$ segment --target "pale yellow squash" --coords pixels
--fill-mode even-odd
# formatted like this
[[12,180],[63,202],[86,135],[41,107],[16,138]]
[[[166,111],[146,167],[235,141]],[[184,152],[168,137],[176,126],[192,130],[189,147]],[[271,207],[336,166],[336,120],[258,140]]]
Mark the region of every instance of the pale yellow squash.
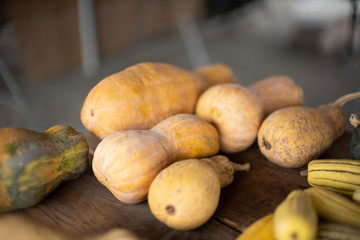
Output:
[[346,116],[342,109],[343,104],[360,96],[360,93],[354,93],[340,98],[333,103],[320,106],[317,108],[303,107],[299,106],[284,108],[276,111],[269,115],[263,122],[259,130],[257,139],[259,147],[263,155],[270,161],[283,167],[292,168],[296,168],[304,166],[311,160],[317,158],[329,148],[333,143],[337,139],[343,134],[346,128]]
[[102,233],[94,235],[86,235],[65,231],[63,229],[51,226],[39,221],[26,216],[20,214],[4,214],[0,215],[0,240],[139,240],[143,239],[137,236],[137,234],[130,230],[125,228],[114,228]]
[[266,115],[278,108],[294,105],[302,105],[304,100],[302,88],[296,85],[291,78],[280,76],[274,76],[258,82],[251,86],[246,88],[238,84],[219,84],[209,88],[200,97],[196,106],[196,114],[202,118],[214,124],[218,130],[220,137],[221,150],[226,153],[233,153],[243,151],[249,147],[255,142],[260,125]]
[[162,170],[156,177],[150,186],[148,200],[149,206],[151,211],[156,218],[170,227],[179,230],[188,230],[195,229],[206,223],[214,213],[219,203],[220,189],[230,184],[233,180],[233,175],[236,170],[249,170],[250,164],[241,165],[232,163],[224,156],[218,155],[213,157],[204,159],[189,159],[177,162]]

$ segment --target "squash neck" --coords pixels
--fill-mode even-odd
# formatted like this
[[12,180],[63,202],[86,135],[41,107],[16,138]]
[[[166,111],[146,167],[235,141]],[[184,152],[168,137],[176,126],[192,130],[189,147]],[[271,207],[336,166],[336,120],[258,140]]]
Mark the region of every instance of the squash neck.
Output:
[[89,146],[84,136],[70,127],[65,125],[57,125],[43,132],[50,137],[54,143],[57,149],[56,161],[59,169],[63,172],[67,174],[67,179],[71,180],[79,176],[85,169],[87,165],[88,158]]
[[339,105],[333,104],[327,104],[319,107],[319,109],[327,115],[333,126],[334,132],[335,133],[334,135],[335,139],[339,137],[345,132],[346,128],[346,116],[344,112]]
[[232,183],[234,176],[235,171],[249,171],[250,167],[250,164],[248,163],[242,165],[231,162],[227,157],[221,155],[217,155],[210,158],[204,158],[200,161],[204,161],[210,164],[216,172],[219,178],[221,188],[222,187],[224,187]]

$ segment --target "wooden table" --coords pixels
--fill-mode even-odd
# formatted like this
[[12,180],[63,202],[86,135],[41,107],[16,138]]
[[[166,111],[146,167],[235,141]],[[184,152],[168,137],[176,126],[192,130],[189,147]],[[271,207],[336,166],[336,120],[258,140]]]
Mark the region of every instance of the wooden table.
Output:
[[[288,169],[282,168],[266,160],[259,150],[256,143],[246,151],[228,156],[233,161],[239,163],[251,163],[251,170],[247,172],[236,172],[233,183],[222,189],[219,206],[212,218],[204,225],[196,230],[188,231],[175,231],[158,221],[151,213],[146,201],[139,204],[129,205],[118,201],[107,188],[100,184],[94,176],[90,168],[78,179],[62,184],[40,203],[33,207],[7,214],[19,214],[19,212],[65,230],[83,234],[90,234],[100,233],[115,227],[124,227],[132,230],[145,239],[163,240],[176,239],[186,240],[205,239],[211,239],[232,240],[236,237],[253,222],[259,218],[274,211],[275,207],[284,199],[291,190],[308,188],[306,178],[299,175],[300,169]],[[321,158],[350,158],[348,148],[352,132],[345,132]],[[89,140],[90,145],[95,146],[96,142]]]

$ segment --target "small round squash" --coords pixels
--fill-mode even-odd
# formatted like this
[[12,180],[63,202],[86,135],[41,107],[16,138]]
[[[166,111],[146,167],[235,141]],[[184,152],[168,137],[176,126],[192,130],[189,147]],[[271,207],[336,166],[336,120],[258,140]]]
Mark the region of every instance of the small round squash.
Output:
[[249,170],[250,164],[241,165],[232,163],[224,156],[218,155],[210,158],[198,159],[189,159],[177,162],[162,170],[157,176],[152,183],[149,190],[148,199],[149,206],[151,211],[157,219],[172,228],[179,230],[189,230],[194,229],[202,225],[208,221],[214,213],[219,203],[220,189],[232,182],[235,170]]
[[214,213],[218,205],[220,193],[220,183],[216,172],[208,163],[194,159],[190,159],[175,163],[161,172],[155,179],[151,185],[149,190],[148,203],[153,214],[160,220],[172,228],[180,230],[188,230],[196,228],[205,223]]

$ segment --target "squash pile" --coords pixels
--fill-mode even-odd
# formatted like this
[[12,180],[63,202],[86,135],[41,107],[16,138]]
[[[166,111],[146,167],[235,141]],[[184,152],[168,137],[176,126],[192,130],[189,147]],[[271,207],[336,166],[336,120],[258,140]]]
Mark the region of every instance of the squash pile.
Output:
[[[340,168],[348,168],[349,161],[334,160],[317,172],[312,169],[320,164],[316,159],[330,147],[345,131],[346,117],[341,107],[348,101],[360,97],[360,93],[350,94],[340,98],[333,103],[314,108],[304,107],[304,91],[288,76],[271,76],[247,87],[240,85],[231,69],[220,63],[189,71],[166,63],[143,62],[129,67],[105,78],[92,88],[85,99],[80,114],[81,121],[88,132],[99,138],[100,142],[94,151],[91,167],[96,178],[119,200],[128,204],[135,204],[147,200],[151,211],[158,220],[177,230],[189,230],[197,228],[209,220],[218,206],[221,187],[231,184],[235,170],[249,170],[250,164],[240,165],[230,162],[222,153],[230,154],[244,151],[256,142],[263,156],[280,167],[297,168],[308,165],[308,181],[312,187],[306,190],[294,190],[274,212],[255,223],[238,239],[299,239],[315,239],[321,230],[328,231],[328,226],[319,225],[318,216],[343,224],[358,227],[360,223],[353,214],[360,214],[359,206],[337,193],[323,187],[338,189],[354,195],[354,199],[359,199],[359,187],[358,170],[352,170],[352,177],[338,172]],[[89,147],[84,136],[68,126],[60,125],[41,133],[25,129],[5,128],[0,131],[0,213],[33,206],[42,200],[62,182],[74,179],[83,173],[87,167]],[[351,145],[352,156],[358,159],[360,129],[357,125]],[[326,213],[324,206],[332,210]]]
[[273,240],[291,240],[295,239],[300,240],[331,239],[359,239],[360,235],[360,204],[336,192],[319,187],[311,187],[304,190],[298,189],[291,191],[286,198],[276,207],[274,212],[267,215],[259,219],[253,223],[241,234],[235,240],[250,240],[254,239]]

